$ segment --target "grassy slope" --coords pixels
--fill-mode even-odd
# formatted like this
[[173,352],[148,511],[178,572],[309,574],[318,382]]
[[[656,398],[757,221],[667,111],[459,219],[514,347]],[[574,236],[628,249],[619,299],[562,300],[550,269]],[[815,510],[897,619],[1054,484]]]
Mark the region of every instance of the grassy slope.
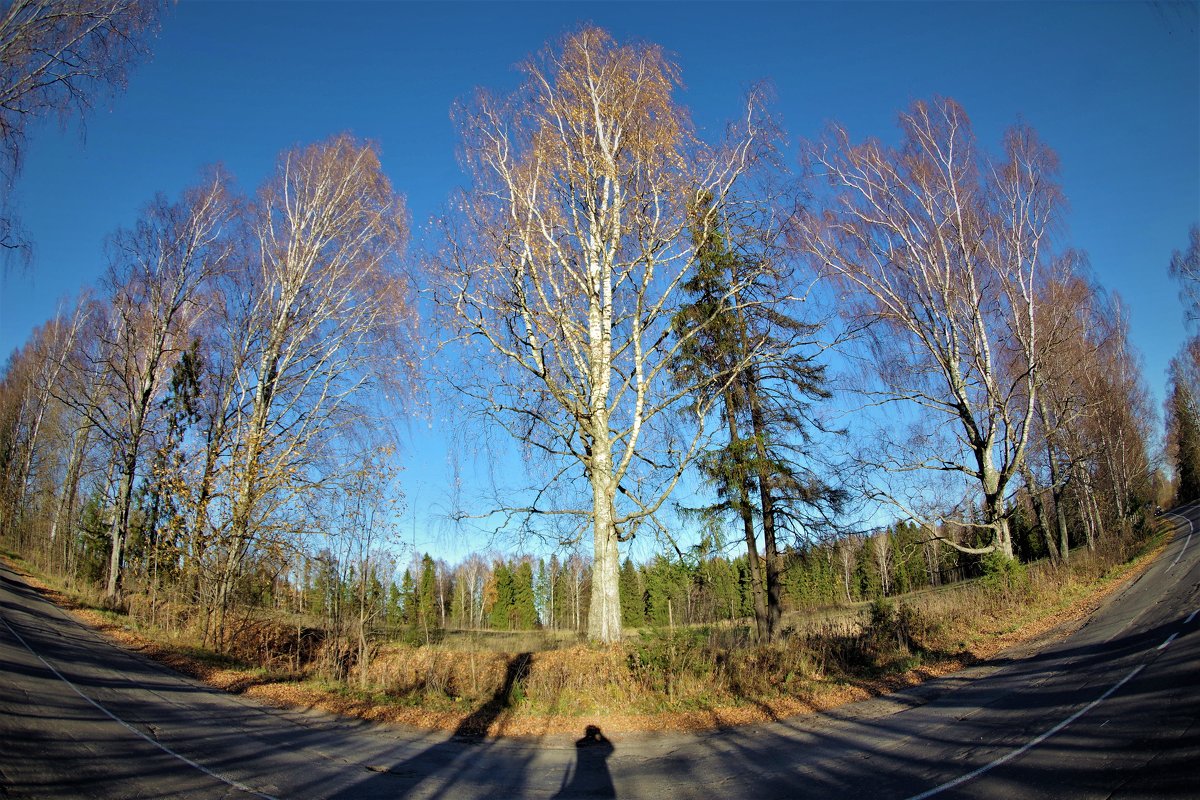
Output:
[[1070,633],[1113,593],[1143,571],[1166,544],[1160,532],[1129,561],[1107,568],[1084,557],[1070,570],[1051,573],[1046,567],[1003,580],[912,596],[878,608],[874,624],[861,614],[857,625],[817,615],[798,626],[783,644],[764,648],[735,647],[719,629],[647,634],[619,648],[595,649],[581,646],[524,655],[388,645],[375,656],[360,689],[311,676],[247,666],[135,624],[129,617],[103,610],[83,596],[63,590],[10,555],[6,560],[50,599],[121,645],[143,653],[218,688],[244,694],[271,705],[313,708],[375,720],[449,730],[462,734],[531,735],[578,732],[583,721],[599,723],[608,732],[643,730],[697,730],[766,721],[827,709],[904,688],[990,658],[1002,651]]

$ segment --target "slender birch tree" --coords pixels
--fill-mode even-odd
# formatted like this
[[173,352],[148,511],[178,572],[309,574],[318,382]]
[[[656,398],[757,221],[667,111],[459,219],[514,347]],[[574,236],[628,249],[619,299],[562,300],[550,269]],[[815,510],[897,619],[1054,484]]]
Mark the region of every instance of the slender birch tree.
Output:
[[52,442],[44,434],[45,423],[58,409],[54,399],[61,394],[69,357],[77,345],[86,317],[85,304],[80,304],[70,316],[60,313],[51,321],[35,330],[26,346],[12,356],[5,371],[6,398],[13,405],[0,414],[6,421],[0,434],[0,535],[11,535],[14,521],[36,509],[31,507],[32,478],[39,461],[54,459],[62,448],[60,442]]
[[1091,371],[1099,368],[1094,337],[1090,335],[1095,328],[1095,288],[1080,276],[1067,273],[1049,280],[1043,289],[1036,318],[1041,332],[1035,425],[1032,432],[1031,447],[1021,471],[1050,559],[1055,562],[1068,560],[1069,546],[1066,494],[1072,471],[1070,443],[1078,440],[1078,432],[1085,419],[1097,410],[1092,398],[1085,390]]
[[248,549],[276,513],[330,477],[313,466],[336,432],[344,435],[367,418],[355,401],[389,371],[403,372],[410,366],[411,340],[405,336],[411,315],[408,287],[398,268],[398,255],[408,233],[404,205],[383,173],[375,147],[343,135],[282,154],[274,177],[262,188],[250,213],[247,261],[224,290],[227,345],[222,345],[220,371],[230,377],[229,409],[221,423],[229,444],[223,448],[222,506],[205,508],[206,524],[222,532],[217,607],[224,610]]
[[106,286],[111,298],[107,324],[99,328],[98,339],[83,382],[97,385],[106,403],[85,403],[66,397],[113,449],[116,469],[115,509],[110,530],[111,549],[106,593],[110,601],[119,594],[134,484],[140,469],[143,443],[152,424],[157,402],[176,359],[190,343],[190,328],[205,309],[202,289],[223,267],[229,252],[226,230],[231,221],[232,203],[222,174],[213,172],[174,203],[161,196],[151,203],[133,229],[120,231],[112,240]]
[[[876,379],[867,389],[868,403],[901,408],[913,425],[883,425],[876,465],[907,483],[923,474],[954,475],[968,482],[981,510],[981,518],[960,520],[985,533],[980,547],[954,545],[973,552],[997,551],[1012,558],[1006,504],[1011,482],[1024,461],[1036,408],[1039,334],[1035,315],[1039,274],[1051,260],[1051,234],[1059,219],[1062,197],[1056,181],[1057,158],[1026,125],[1008,130],[998,159],[977,145],[966,113],[951,99],[917,102],[899,118],[904,141],[894,149],[872,139],[856,145],[845,130],[834,125],[824,139],[805,146],[808,173],[828,185],[798,219],[795,243],[841,287],[846,313],[873,323],[868,358]],[[884,493],[910,517],[928,520],[928,511],[913,508],[901,489]]]
[[1104,527],[1125,525],[1143,502],[1148,502],[1150,468],[1147,448],[1153,416],[1137,356],[1128,342],[1128,321],[1119,297],[1104,290],[1077,268],[1053,277],[1043,287],[1037,311],[1041,350],[1038,357],[1036,413],[1030,448],[1022,473],[1039,526],[1043,531],[1050,558],[1066,561],[1069,550],[1068,517],[1080,520],[1090,548]]

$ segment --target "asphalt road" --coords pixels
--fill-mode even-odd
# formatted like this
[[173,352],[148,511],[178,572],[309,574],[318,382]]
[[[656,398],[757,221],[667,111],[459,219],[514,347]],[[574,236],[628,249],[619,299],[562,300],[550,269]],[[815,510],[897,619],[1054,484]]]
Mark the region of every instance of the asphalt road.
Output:
[[547,737],[536,741],[477,741],[302,712],[274,710],[216,691],[112,645],[47,602],[6,569],[0,568],[0,796],[19,798],[343,798],[604,797],[893,798],[1200,798],[1200,508],[1183,509],[1168,548],[1140,578],[1115,595],[1080,629],[1030,657],[1001,659],[899,694],[845,707],[832,713],[700,735],[665,734],[592,738]]

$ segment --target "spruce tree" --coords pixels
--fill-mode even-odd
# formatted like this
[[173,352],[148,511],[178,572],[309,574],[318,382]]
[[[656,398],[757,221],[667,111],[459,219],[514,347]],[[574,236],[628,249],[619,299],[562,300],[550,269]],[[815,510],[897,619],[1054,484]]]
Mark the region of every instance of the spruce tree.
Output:
[[513,573],[512,584],[512,594],[513,600],[511,614],[511,627],[520,630],[532,630],[538,628],[538,617],[535,598],[532,567],[528,559],[523,559]]
[[876,543],[874,538],[866,538],[858,550],[855,570],[859,599],[873,599],[883,597],[883,584],[879,571],[876,556]]
[[422,629],[426,630],[439,627],[441,617],[438,605],[436,565],[429,553],[423,556],[417,594],[416,609],[416,622]]
[[619,577],[619,581],[622,615],[622,624],[624,628],[636,628],[645,624],[645,599],[639,584],[637,569],[627,555],[622,565]]
[[403,609],[402,594],[401,590],[393,580],[389,586],[385,617],[386,624],[389,630],[394,633],[403,625]]
[[658,554],[644,569],[644,580],[646,588],[646,621],[654,625],[684,624],[688,622],[687,616],[688,606],[687,599],[691,584],[691,578],[686,565]]
[[413,578],[410,570],[406,569],[403,575],[400,590],[401,622],[406,625],[412,625],[416,623],[417,619],[416,594]]
[[[719,400],[722,430],[727,432],[724,443],[702,455],[698,462],[701,473],[715,487],[720,503],[706,511],[734,513],[742,523],[757,632],[761,640],[773,640],[778,633],[782,610],[782,537],[786,530],[803,539],[838,515],[848,493],[825,482],[811,466],[806,451],[812,443],[812,431],[819,429],[810,412],[813,402],[828,398],[823,367],[814,361],[807,345],[819,328],[788,313],[788,271],[774,264],[767,245],[739,253],[732,240],[744,238],[712,224],[696,226],[704,234],[694,242],[698,255],[696,272],[684,286],[689,302],[675,315],[674,328],[679,337],[690,336],[672,366],[678,386],[707,386],[708,401]],[[714,213],[711,199],[695,209],[698,218]],[[760,557],[755,517],[761,522],[762,546]]]
[[495,589],[495,600],[489,615],[489,622],[492,628],[498,630],[511,630],[513,621],[514,597],[514,584],[512,571],[504,561],[497,561],[493,573],[493,578]]
[[722,557],[716,557],[709,560],[705,566],[715,619],[735,619],[739,614],[740,602],[737,571],[732,563]]

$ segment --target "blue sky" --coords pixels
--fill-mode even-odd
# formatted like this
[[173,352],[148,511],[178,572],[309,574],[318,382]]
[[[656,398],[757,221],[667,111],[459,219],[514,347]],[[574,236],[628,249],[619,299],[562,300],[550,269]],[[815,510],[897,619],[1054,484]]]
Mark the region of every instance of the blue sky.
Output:
[[[128,91],[89,116],[85,133],[50,122],[32,130],[15,198],[37,250],[33,269],[0,277],[0,354],[19,347],[33,327],[53,315],[57,301],[96,280],[104,267],[103,240],[160,191],[173,195],[194,180],[202,166],[220,161],[251,191],[270,170],[279,151],[345,130],[378,142],[394,185],[407,196],[416,234],[462,180],[456,159],[457,136],[448,111],[478,85],[503,91],[517,83],[512,64],[585,21],[607,28],[618,40],[641,39],[661,44],[677,58],[686,87],[683,95],[701,132],[717,133],[751,81],[771,79],[794,165],[798,139],[817,136],[827,121],[838,120],[856,137],[896,138],[895,115],[915,99],[949,95],[967,108],[981,142],[994,147],[1005,127],[1020,118],[1033,126],[1062,159],[1062,183],[1071,204],[1063,243],[1087,252],[1099,281],[1125,298],[1151,390],[1161,397],[1166,364],[1185,337],[1176,288],[1165,275],[1168,260],[1200,218],[1200,39],[1197,3],[723,3],[181,3],[169,9],[151,61],[134,70]],[[442,439],[419,421],[408,450],[404,486],[419,515],[443,500],[448,476]],[[457,557],[463,546],[446,535],[418,534],[417,546]]]

